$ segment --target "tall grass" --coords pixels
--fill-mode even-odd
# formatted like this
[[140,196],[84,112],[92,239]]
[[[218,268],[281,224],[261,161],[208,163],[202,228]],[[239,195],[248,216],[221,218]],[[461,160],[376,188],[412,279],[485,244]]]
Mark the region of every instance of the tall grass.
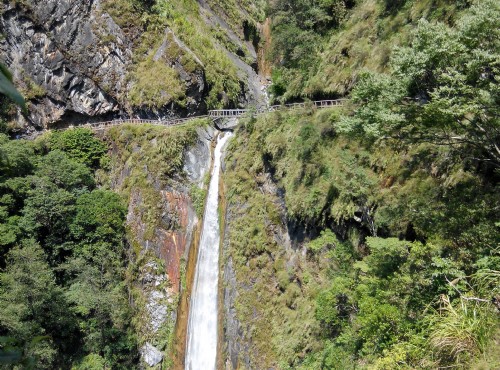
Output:
[[495,328],[495,324],[499,324],[495,319],[495,313],[489,303],[468,299],[463,297],[453,303],[448,296],[444,295],[440,297],[440,306],[438,311],[432,317],[430,321],[431,333],[429,339],[429,344],[439,356],[443,363],[454,362],[458,365],[467,363],[473,358],[483,353],[491,337]]
[[128,96],[131,104],[135,106],[161,107],[171,102],[180,102],[185,96],[185,89],[184,85],[180,80],[178,72],[161,61],[155,61],[148,59],[137,65],[135,70],[131,73],[130,77],[133,83]]

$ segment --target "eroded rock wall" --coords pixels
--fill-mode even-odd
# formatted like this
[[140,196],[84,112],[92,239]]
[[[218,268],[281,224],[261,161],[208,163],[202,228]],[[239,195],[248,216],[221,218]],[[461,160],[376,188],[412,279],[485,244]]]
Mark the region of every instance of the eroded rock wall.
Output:
[[130,43],[120,28],[108,14],[99,12],[99,1],[59,0],[29,0],[20,2],[2,1],[0,23],[4,38],[0,42],[0,56],[13,72],[17,80],[26,85],[35,84],[41,92],[31,100],[29,119],[36,128],[46,128],[52,123],[62,121],[75,122],[117,114],[125,108],[120,101],[126,87],[125,81],[127,66],[131,63],[132,53]]
[[[259,360],[255,360],[261,356],[255,347],[251,333],[253,332],[252,323],[243,321],[238,311],[241,307],[241,298],[246,299],[247,294],[256,289],[256,280],[250,275],[245,274],[242,280],[241,267],[232,260],[235,253],[234,248],[231,244],[232,239],[231,234],[237,233],[241,223],[240,218],[249,204],[227,202],[225,206],[225,225],[222,252],[223,257],[222,286],[223,299],[222,316],[224,329],[222,355],[226,370],[247,369],[259,369]],[[283,195],[268,173],[262,173],[256,190],[271,199],[280,221],[279,223],[266,219],[269,237],[273,240],[277,248],[283,250],[288,259],[287,263],[293,265],[299,252],[293,248],[287,226],[286,209],[284,205]],[[258,319],[259,315],[255,309],[252,315],[252,321]],[[234,167],[228,170],[233,171]],[[269,217],[266,213],[264,217]]]
[[[133,29],[123,28],[106,11],[110,6],[101,4],[101,0],[88,1],[72,0],[31,0],[15,1],[1,0],[0,5],[0,29],[3,36],[0,40],[0,59],[13,73],[17,84],[28,101],[29,113],[25,116],[18,113],[16,118],[12,119],[18,131],[28,132],[38,130],[118,118],[136,117],[154,119],[191,116],[205,114],[207,109],[205,100],[211,88],[206,81],[206,72],[200,55],[196,55],[182,40],[184,36],[175,34],[169,27],[157,31],[157,40],[152,43],[149,51],[139,46],[144,42],[141,38],[145,30],[136,25]],[[218,52],[227,56],[238,72],[241,90],[238,100],[240,106],[264,104],[260,78],[257,73],[257,57],[253,44],[231,30],[223,18],[215,14],[208,5],[200,3],[200,13],[209,30],[222,30],[241,53],[232,51],[220,41],[213,41]],[[173,100],[160,106],[152,105],[146,101],[131,100],[131,93],[144,76],[135,73],[147,55],[151,55],[154,62],[160,62],[175,70],[181,83],[182,101]],[[166,97],[170,91],[162,91]]]
[[[146,187],[140,182],[129,187],[123,184],[133,176],[133,167],[138,165],[132,160],[125,161],[121,168],[116,168],[112,171],[111,186],[119,192],[128,194],[128,207],[127,222],[132,270],[129,283],[132,287],[132,299],[136,312],[137,321],[135,326],[139,340],[143,368],[160,366],[171,361],[170,343],[173,339],[180,294],[186,288],[185,273],[190,247],[192,246],[199,220],[190,191],[193,186],[203,186],[205,177],[211,167],[211,145],[215,132],[210,126],[197,128],[197,138],[192,146],[185,148],[183,170],[166,183],[156,177],[156,172],[146,172],[149,185]],[[160,219],[152,219],[149,207],[155,207],[154,215],[159,215]],[[111,142],[114,151],[119,150]],[[141,150],[138,146],[135,150]]]
[[[276,306],[268,312],[269,302],[282,294],[279,280],[277,276],[279,270],[290,271],[301,270],[301,260],[305,255],[303,244],[297,241],[289,227],[289,221],[285,204],[283,189],[279,188],[269,172],[263,171],[254,176],[249,176],[244,179],[251,185],[252,195],[243,202],[244,197],[236,196],[229,196],[225,205],[225,225],[222,252],[223,259],[222,278],[222,311],[223,328],[222,359],[226,370],[247,369],[269,369],[280,368],[276,361],[275,344],[275,326],[283,317],[282,307]],[[227,164],[227,170],[225,174],[226,186],[233,184],[235,174],[241,164],[234,161],[234,153],[232,153]],[[266,250],[260,253],[252,252],[254,248]],[[251,235],[246,234],[250,228]],[[254,237],[260,233],[261,237]]]

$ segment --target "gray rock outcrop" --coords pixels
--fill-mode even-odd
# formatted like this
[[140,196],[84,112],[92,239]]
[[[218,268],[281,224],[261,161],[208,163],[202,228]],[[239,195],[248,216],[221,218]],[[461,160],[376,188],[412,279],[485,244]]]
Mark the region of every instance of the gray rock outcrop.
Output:
[[140,352],[143,359],[150,367],[152,367],[158,364],[162,361],[163,357],[162,353],[155,347],[148,342],[146,342],[144,346],[141,347]]
[[[3,37],[0,41],[0,60],[10,68],[24,93],[29,99],[29,115],[16,120],[21,130],[41,129],[99,121],[121,117],[164,118],[175,116],[192,116],[206,112],[205,98],[209,89],[205,80],[205,68],[199,57],[168,27],[165,31],[163,41],[153,55],[153,60],[163,62],[177,72],[186,92],[182,104],[169,103],[164,106],[153,108],[146,106],[130,106],[127,97],[136,81],[131,76],[137,58],[134,54],[141,30],[130,31],[121,28],[103,8],[100,0],[91,1],[69,0],[38,0],[4,1],[0,5],[0,27]],[[227,55],[238,70],[238,75],[242,82],[242,90],[239,103],[242,107],[248,104],[259,105],[261,98],[259,77],[250,65],[256,65],[256,53],[251,43],[242,41],[204,2],[201,6],[201,14],[209,27],[222,27],[239,50],[246,50],[247,56],[243,58],[229,51],[221,44],[216,46],[220,52]]]
[[17,80],[22,81],[28,79],[45,92],[31,101],[29,120],[38,128],[44,128],[52,123],[63,120],[74,123],[94,117],[110,116],[125,109],[119,100],[124,91],[127,66],[131,63],[132,52],[130,44],[120,28],[109,15],[100,12],[97,1],[84,2],[77,0],[31,0],[22,2],[2,2],[0,24],[4,38],[0,42],[0,56],[13,72]]
[[[158,39],[147,53],[140,46],[143,42],[141,36],[144,31],[141,21],[134,25],[124,25],[120,19],[107,13],[111,3],[100,0],[85,1],[75,0],[34,0],[12,1],[3,0],[0,4],[0,60],[13,72],[15,80],[29,102],[29,116],[11,117],[21,132],[69,126],[121,118],[167,119],[205,114],[207,109],[205,101],[210,89],[206,80],[203,56],[197,55],[182,40],[182,35],[177,35],[167,26],[164,32],[158,31]],[[260,77],[257,73],[257,54],[253,43],[228,25],[223,16],[214,12],[203,0],[199,5],[201,19],[207,24],[209,30],[223,30],[231,47],[219,40],[214,40],[214,48],[229,59],[236,69],[241,89],[239,96],[231,103],[242,107],[251,106],[260,107],[266,104]],[[147,83],[141,85],[140,81],[147,81],[147,64],[143,64],[146,57],[153,63],[161,63],[174,70],[179,79],[182,99],[162,102],[141,101],[141,97],[149,91]],[[159,95],[169,97],[167,86]],[[220,99],[227,102],[225,92],[220,92]]]

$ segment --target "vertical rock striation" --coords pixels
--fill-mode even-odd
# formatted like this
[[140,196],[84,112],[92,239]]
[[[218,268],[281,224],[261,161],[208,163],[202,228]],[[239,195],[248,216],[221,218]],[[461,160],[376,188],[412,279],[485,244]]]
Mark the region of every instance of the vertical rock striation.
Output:
[[[0,28],[3,36],[0,40],[0,60],[12,70],[17,84],[29,101],[29,114],[25,116],[17,115],[16,124],[20,131],[29,131],[133,116],[154,119],[170,117],[180,117],[204,114],[207,109],[205,100],[213,86],[208,86],[203,56],[197,55],[182,40],[184,35],[177,35],[168,27],[154,31],[155,42],[151,42],[152,32],[146,31],[147,23],[138,22],[133,26],[123,25],[119,18],[113,18],[107,11],[121,4],[111,5],[111,1],[47,0],[34,0],[12,1],[3,0],[0,4]],[[221,55],[225,55],[236,69],[241,89],[237,103],[241,106],[262,104],[260,79],[256,72],[257,66],[256,53],[252,42],[244,40],[243,30],[240,35],[230,28],[223,17],[213,12],[207,4],[201,1],[199,9],[202,21],[210,32],[221,30],[228,35],[232,48],[214,37],[214,47]],[[166,98],[156,105],[143,95],[155,90],[148,86],[150,75],[146,76],[151,70],[148,63],[158,63],[166,68],[171,68],[179,79],[179,91],[174,95],[167,87],[161,91],[162,83],[154,88],[161,90],[154,93]],[[158,81],[169,78],[158,75]],[[221,97],[223,101],[225,92],[221,91]]]
[[0,56],[13,71],[17,80],[22,84],[35,84],[44,91],[31,101],[29,118],[36,128],[45,128],[54,122],[64,121],[78,123],[79,121],[116,114],[124,108],[120,101],[126,86],[125,79],[127,67],[131,62],[132,54],[130,43],[120,28],[109,15],[99,12],[98,1],[83,2],[76,0],[31,0],[23,2],[2,2],[0,24],[4,38],[0,42]]

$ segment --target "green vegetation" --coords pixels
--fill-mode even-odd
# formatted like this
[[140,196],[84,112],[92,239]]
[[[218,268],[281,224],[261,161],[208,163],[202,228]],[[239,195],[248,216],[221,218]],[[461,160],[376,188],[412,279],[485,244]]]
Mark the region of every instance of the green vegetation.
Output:
[[[482,174],[458,164],[448,167],[453,148],[424,143],[403,147],[379,143],[372,145],[335,133],[340,118],[337,111],[322,111],[303,115],[276,113],[255,121],[248,121],[235,138],[227,159],[231,164],[225,177],[228,201],[232,216],[228,221],[229,249],[224,257],[233,259],[240,287],[236,305],[238,316],[255,346],[253,361],[256,367],[305,368],[430,368],[458,363],[461,367],[487,352],[498,324],[498,311],[490,302],[499,286],[499,230],[497,225],[498,187]],[[297,255],[278,243],[277,231],[284,213],[276,194],[265,192],[267,179],[265,171],[271,172],[278,187],[283,189],[289,225],[301,225],[312,239],[306,246],[307,254]],[[376,233],[384,237],[365,237]]]
[[185,88],[179,78],[178,72],[174,69],[168,66],[162,61],[155,61],[148,59],[138,64],[131,77],[133,85],[129,93],[129,97],[130,101],[133,106],[138,106],[159,107],[164,106],[171,102],[179,102],[185,95]]
[[290,2],[282,1],[270,2],[268,13],[273,22],[272,31],[273,44],[267,57],[277,64],[273,71],[273,84],[271,90],[275,99],[285,101],[300,97],[331,96],[345,95],[351,90],[357,80],[359,73],[366,69],[376,72],[382,72],[386,70],[394,46],[404,45],[408,42],[411,32],[422,18],[432,21],[440,20],[452,25],[461,9],[465,8],[470,1],[434,0],[404,0],[400,1],[374,0],[336,0],[320,1],[298,0]]
[[96,169],[109,159],[109,157],[105,155],[107,151],[106,145],[100,140],[96,138],[91,130],[87,129],[79,129],[77,130],[55,131],[49,138],[49,145],[52,150],[60,150],[68,154],[73,159],[91,168]]
[[0,137],[0,262],[2,268],[0,275],[0,334],[16,345],[23,355],[19,360],[25,365],[41,369],[50,369],[74,365],[78,368],[85,368],[90,363],[100,363],[108,367],[129,369],[136,363],[137,352],[135,338],[130,326],[132,311],[128,303],[128,295],[124,280],[125,267],[124,228],[125,208],[120,197],[108,190],[96,189],[94,172],[106,156],[104,147],[88,130],[76,129],[64,133],[48,134],[35,141],[10,141],[4,136]]
[[[183,156],[185,148],[194,143],[197,137],[196,128],[200,125],[206,124],[205,120],[196,120],[186,125],[175,128],[141,125],[129,125],[113,128],[107,133],[108,139],[111,143],[113,155],[110,164],[111,172],[109,176],[114,179],[119,179],[114,189],[128,199],[130,199],[132,192],[139,190],[142,201],[140,205],[134,208],[135,212],[140,215],[147,228],[145,238],[149,240],[153,235],[154,229],[162,223],[161,209],[157,206],[161,202],[159,189],[181,179],[179,175],[183,166]],[[164,225],[168,228],[175,228],[175,225]]]
[[[167,352],[173,337],[174,321],[168,320],[155,334],[147,329],[149,315],[144,288],[137,282],[142,273],[164,275],[165,264],[151,252],[145,253],[138,246],[137,238],[152,238],[155,228],[174,229],[179,226],[174,223],[166,224],[158,206],[163,201],[160,190],[182,180],[183,156],[185,149],[197,139],[196,129],[206,121],[196,121],[182,127],[174,128],[135,125],[112,128],[105,137],[112,154],[108,156],[108,146],[88,129],[75,129],[49,133],[33,141],[14,141],[0,135],[0,282],[0,356],[6,356],[19,365],[39,369],[66,368],[82,369],[97,368],[129,369],[138,367],[138,349],[146,340]],[[126,210],[124,198],[134,203],[134,194],[140,194],[140,200],[133,207],[146,227],[144,236],[133,235],[124,225]],[[174,296],[164,301],[170,316],[176,309],[177,301]],[[111,178],[115,192],[105,189]],[[170,282],[166,280],[158,289],[167,289]],[[125,238],[133,249],[126,249]],[[202,205],[204,198],[197,201]]]
[[37,84],[24,72],[22,73],[21,88],[21,92],[25,99],[29,101],[38,99],[44,97],[47,93],[45,89]]
[[128,33],[133,32],[133,28],[140,28],[143,24],[144,20],[137,16],[137,15],[148,11],[151,7],[153,1],[129,0],[120,0],[116,1],[108,0],[104,0],[101,5],[102,11],[108,13],[123,30]]
[[196,184],[194,184],[190,189],[190,196],[193,202],[197,215],[201,218],[203,214],[207,192],[206,188],[201,188]]
[[196,55],[203,63],[206,78],[210,91],[206,101],[208,106],[213,108],[217,107],[220,108],[231,103],[235,103],[240,92],[240,86],[236,68],[232,62],[214,40],[211,30],[203,20],[199,12],[199,6],[197,2],[192,0],[185,0],[175,3],[164,0],[158,0],[154,8],[157,12],[160,19],[173,30],[176,35],[181,35],[182,40]]
[[[498,368],[499,360],[495,353],[499,329],[498,292],[500,285],[500,259],[498,143],[498,76],[500,7],[493,1],[480,1],[463,11],[452,27],[444,23],[421,20],[409,35],[408,47],[400,46],[393,51],[384,73],[364,72],[354,87],[351,102],[344,108],[316,111],[307,108],[302,113],[278,112],[244,121],[229,151],[225,177],[231,218],[227,222],[229,240],[224,258],[233,260],[239,286],[235,304],[239,321],[245,324],[242,338],[252,338],[251,362],[256,368],[343,369],[365,368],[370,369]],[[404,2],[392,16],[416,6],[417,2]],[[287,224],[292,246],[283,242]]]
[[232,30],[238,34],[243,35],[248,39],[248,34],[244,29],[251,24],[256,24],[256,22],[262,22],[265,18],[265,12],[267,1],[265,0],[244,0],[240,1],[232,0],[208,0],[207,2],[214,11],[224,19],[226,19]]
[[451,28],[441,23],[432,24],[422,20],[412,35],[410,46],[396,49],[390,64],[392,68],[385,74],[365,73],[352,93],[353,101],[357,106],[354,115],[342,121],[342,131],[352,133],[363,131],[364,136],[376,138],[387,136],[396,137],[403,142],[429,142],[457,147],[468,152],[469,157],[460,159],[470,161],[479,159],[500,167],[500,150],[498,146],[500,123],[498,118],[499,90],[495,77],[500,71],[500,32],[496,26],[500,20],[500,5],[493,1],[484,1],[471,7],[457,22],[455,27]]
[[[272,94],[279,102],[304,97],[351,95],[350,101],[342,108],[316,110],[312,106],[299,112],[279,111],[243,120],[228,150],[224,176],[228,215],[222,263],[234,267],[237,289],[234,308],[240,325],[241,356],[249,355],[251,368],[306,369],[500,369],[500,300],[499,139],[500,7],[497,1],[405,0],[278,0],[268,2],[266,12],[273,19],[269,59],[274,62]],[[33,141],[13,141],[0,133],[0,361],[15,362],[18,368],[128,369],[138,367],[138,348],[147,340],[165,353],[171,349],[174,322],[168,319],[157,332],[148,330],[148,296],[138,277],[164,275],[166,265],[152,250],[144,252],[141,241],[154,240],[156,229],[177,230],[180,226],[174,210],[165,212],[163,189],[182,187],[188,191],[198,215],[202,214],[206,191],[186,184],[182,172],[185,148],[195,143],[197,128],[206,121],[199,121],[177,128],[131,125],[112,128],[99,141],[90,130],[78,129],[46,134]],[[241,52],[222,27],[208,24],[197,0],[169,1],[103,0],[101,10],[110,14],[133,41],[135,59],[129,72],[130,104],[154,109],[169,104],[185,104],[185,85],[174,65],[205,78],[209,88],[205,101],[209,107],[236,105],[242,88],[235,65],[222,49]],[[227,21],[232,30],[249,41],[258,41],[255,22],[264,20],[263,1],[206,0],[216,13]],[[12,87],[9,74],[1,68],[0,91],[23,107],[23,100]],[[45,92],[25,78],[26,98],[39,99]],[[1,117],[10,116],[16,108],[2,96]],[[175,310],[178,296],[165,297],[168,316]],[[135,223],[125,230],[126,198]],[[180,267],[182,288],[187,283],[184,259]],[[161,280],[159,289],[169,289],[170,280]],[[165,40],[165,53],[156,53]],[[1,119],[0,132],[8,125]],[[163,368],[172,365],[166,357]]]
[[[177,62],[187,71],[191,72],[197,69],[203,69],[208,87],[207,105],[211,108],[219,108],[230,105],[235,105],[241,92],[240,81],[235,65],[226,54],[217,39],[218,32],[216,28],[207,24],[200,13],[199,4],[193,0],[172,1],[159,0],[143,3],[136,0],[121,0],[117,1],[104,1],[102,11],[108,12],[118,24],[134,33],[134,28],[139,36],[135,43],[135,62],[129,78],[135,83],[129,95],[132,104],[137,106],[144,105],[158,108],[170,102],[182,103],[185,90],[176,73],[171,67]],[[153,62],[153,57],[165,38],[165,31],[168,27],[190,50],[168,50],[165,58]],[[195,55],[201,64],[195,61],[191,52]],[[169,48],[172,48],[172,40],[169,40]]]

